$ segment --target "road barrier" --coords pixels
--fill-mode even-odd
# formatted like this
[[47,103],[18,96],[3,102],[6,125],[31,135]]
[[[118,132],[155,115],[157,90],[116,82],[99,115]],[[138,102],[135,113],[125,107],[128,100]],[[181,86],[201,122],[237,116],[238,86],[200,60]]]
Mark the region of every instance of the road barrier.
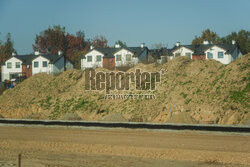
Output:
[[185,124],[155,123],[145,123],[139,122],[141,123],[133,122],[101,122],[79,121],[72,121],[50,120],[37,120],[9,119],[0,119],[0,124],[4,124],[25,125],[34,125],[55,126],[71,126],[88,127],[92,127],[113,128],[119,128],[140,129],[145,129],[166,130],[187,130],[204,131],[225,132],[235,132],[246,133],[250,133],[250,126],[242,126],[226,125],[196,124]]

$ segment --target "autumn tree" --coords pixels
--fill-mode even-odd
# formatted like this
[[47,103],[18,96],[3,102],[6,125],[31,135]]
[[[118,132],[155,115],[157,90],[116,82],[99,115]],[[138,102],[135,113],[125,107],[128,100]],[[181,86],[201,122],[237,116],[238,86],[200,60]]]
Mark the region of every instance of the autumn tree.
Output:
[[65,36],[65,27],[61,27],[60,25],[56,26],[50,27],[48,29],[43,31],[38,35],[36,35],[35,42],[35,43],[33,46],[34,51],[38,50],[43,53],[46,53],[57,54],[59,50],[65,53],[67,48],[67,44]]
[[95,37],[94,38],[92,41],[92,45],[96,48],[107,48],[108,47],[108,43],[107,39],[103,36],[102,35],[98,35]]
[[11,34],[9,32],[6,37],[6,42],[3,43],[2,41],[0,44],[0,63],[2,63],[8,59],[12,54],[12,53],[16,53],[16,52],[13,46],[13,42],[11,38]]
[[214,32],[209,29],[207,29],[203,31],[201,36],[195,36],[195,37],[192,42],[192,44],[202,44],[205,40],[211,43],[216,44],[220,42],[220,39],[218,35]]
[[86,50],[86,46],[90,46],[89,45],[88,41],[85,41],[85,35],[83,31],[79,31],[74,35],[75,34],[66,33],[65,29],[66,28],[59,25],[57,26],[49,27],[49,28],[43,31],[38,35],[36,35],[35,43],[33,46],[34,51],[38,50],[43,53],[56,54],[59,52],[57,51],[62,51],[65,56],[70,60],[74,62],[75,67],[79,67],[80,63],[80,57],[79,52]]
[[[10,57],[11,57],[12,53],[16,53],[16,52],[13,46],[13,42],[11,38],[11,34],[9,32],[6,37],[6,42],[4,42],[0,41],[0,64],[4,62]],[[0,74],[1,72],[1,65],[0,67]]]

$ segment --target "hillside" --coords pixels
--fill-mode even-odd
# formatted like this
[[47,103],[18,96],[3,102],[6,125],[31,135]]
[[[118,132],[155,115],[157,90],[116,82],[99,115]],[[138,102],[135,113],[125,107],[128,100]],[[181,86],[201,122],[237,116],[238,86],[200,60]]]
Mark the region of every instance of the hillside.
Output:
[[[104,92],[92,91],[85,91],[85,76],[84,71],[76,70],[67,71],[57,76],[42,74],[35,75],[18,85],[13,89],[5,91],[0,97],[0,115],[6,118],[46,119],[89,120],[118,121],[134,121],[157,122],[194,123],[240,124],[250,119],[250,108],[249,104],[250,88],[250,53],[234,61],[228,65],[224,65],[214,60],[194,61],[186,57],[179,57],[167,63],[160,66],[139,64],[128,71],[134,71],[137,67],[144,71],[159,71],[164,69],[165,73],[161,79],[161,83],[157,85],[157,90],[153,92],[156,96],[156,99],[150,100],[110,100],[104,99]],[[170,117],[169,106],[171,107],[172,117]],[[139,92],[132,91],[134,94]]]

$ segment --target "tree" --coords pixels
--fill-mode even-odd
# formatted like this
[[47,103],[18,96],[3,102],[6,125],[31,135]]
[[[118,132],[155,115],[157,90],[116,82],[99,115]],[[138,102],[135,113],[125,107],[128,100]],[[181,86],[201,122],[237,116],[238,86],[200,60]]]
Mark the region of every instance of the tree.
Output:
[[12,53],[16,53],[16,52],[13,46],[13,42],[11,38],[11,34],[9,32],[6,37],[6,41],[3,45],[1,41],[0,46],[0,63],[2,63],[8,59],[12,54]]
[[59,50],[63,52],[64,53],[66,52],[67,46],[65,36],[65,27],[61,27],[60,25],[56,26],[50,27],[48,29],[41,32],[40,35],[36,35],[35,43],[33,46],[34,51],[38,50],[43,53],[46,53],[57,54]]
[[126,42],[121,42],[123,41],[119,40],[115,42],[115,45],[117,45],[117,44],[121,46],[122,47],[127,47]]
[[211,43],[216,44],[220,42],[220,39],[218,35],[214,32],[209,29],[207,29],[203,31],[201,37],[197,36],[196,35],[192,42],[192,44],[202,44],[205,40]]
[[165,47],[163,43],[154,43],[153,45],[152,43],[152,48],[155,49],[160,49],[168,46],[166,44]]
[[237,33],[238,32],[233,32],[225,37],[221,38],[222,43],[226,43],[231,44],[232,40],[235,40],[237,45],[238,45],[239,48],[243,55],[244,54],[249,53],[250,51],[250,31],[242,30],[241,30]]
[[97,48],[108,48],[108,43],[107,39],[103,36],[102,35],[98,35],[95,37],[94,38],[92,41],[92,45]]
[[58,51],[62,51],[65,56],[69,59],[74,62],[75,67],[79,67],[80,61],[80,57],[79,52],[81,52],[85,50],[86,46],[89,46],[89,42],[85,40],[85,35],[83,31],[79,31],[74,35],[75,34],[66,33],[65,28],[66,27],[62,27],[59,25],[51,27],[43,31],[38,35],[36,35],[35,43],[33,46],[34,51],[38,50],[43,53],[50,54],[58,54]]

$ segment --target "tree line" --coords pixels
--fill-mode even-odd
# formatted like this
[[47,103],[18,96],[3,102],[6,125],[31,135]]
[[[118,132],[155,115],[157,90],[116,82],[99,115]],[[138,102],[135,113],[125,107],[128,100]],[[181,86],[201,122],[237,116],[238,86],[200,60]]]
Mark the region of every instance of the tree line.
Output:
[[[65,28],[58,25],[54,25],[56,26],[49,27],[45,30],[37,34],[33,46],[33,50],[36,51],[47,54],[57,54],[59,50],[63,52],[64,56],[73,62],[75,67],[78,68],[80,67],[80,59],[81,55],[86,53],[91,44],[95,47],[108,47],[108,40],[104,36],[100,35],[95,36],[93,39],[86,39],[84,31],[79,31],[74,34],[68,33]],[[193,40],[192,39],[192,44],[202,44],[204,40],[207,40],[208,42],[216,44],[221,43],[230,43],[235,40],[240,49],[243,54],[250,53],[250,31],[245,30],[241,30],[238,32],[234,32],[224,37],[219,37],[216,32],[211,31],[210,29],[207,29],[202,32],[201,36],[195,36]],[[6,41],[0,41],[0,63],[2,63],[8,59],[12,55],[13,51],[15,54],[16,52],[13,46],[13,42],[11,38],[11,34],[9,32],[6,37]],[[114,44],[118,44],[121,46],[126,46],[126,43],[119,40]],[[159,45],[156,45],[157,48],[164,45],[163,44]]]

